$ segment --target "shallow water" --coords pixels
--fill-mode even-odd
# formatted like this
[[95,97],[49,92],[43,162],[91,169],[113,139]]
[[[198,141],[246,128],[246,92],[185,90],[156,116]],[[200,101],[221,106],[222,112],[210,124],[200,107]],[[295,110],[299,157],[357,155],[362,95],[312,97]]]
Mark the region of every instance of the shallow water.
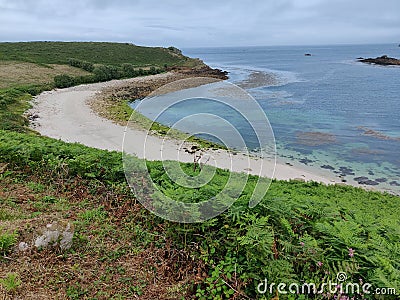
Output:
[[[273,80],[266,80],[265,85],[257,83],[255,88],[245,88],[257,101],[268,117],[275,135],[278,155],[283,159],[326,170],[348,182],[360,180],[379,189],[400,193],[400,186],[400,134],[400,67],[383,67],[363,64],[356,61],[356,57],[376,57],[385,54],[400,58],[400,47],[394,45],[368,45],[344,46],[220,48],[187,49],[183,52],[189,56],[202,58],[208,65],[230,71],[230,82],[239,83],[248,80],[255,71],[271,74]],[[243,120],[236,116],[225,112],[225,117],[230,119],[239,129],[248,148],[258,147],[254,136]],[[194,107],[189,103],[173,112],[177,118],[188,113]],[[205,100],[203,110],[214,112],[220,108]],[[303,56],[310,52],[313,56]]]

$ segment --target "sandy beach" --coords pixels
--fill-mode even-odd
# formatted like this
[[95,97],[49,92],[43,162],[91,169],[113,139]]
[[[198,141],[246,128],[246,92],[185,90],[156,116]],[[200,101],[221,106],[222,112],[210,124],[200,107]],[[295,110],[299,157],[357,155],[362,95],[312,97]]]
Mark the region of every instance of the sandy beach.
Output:
[[[124,150],[141,158],[145,158],[149,160],[177,160],[183,162],[193,162],[193,154],[186,153],[184,148],[192,146],[177,140],[165,139],[159,136],[149,135],[146,131],[135,128],[127,128],[97,115],[92,109],[89,103],[94,97],[104,89],[121,85],[133,84],[144,79],[142,78],[134,78],[132,79],[122,80],[91,84],[45,92],[34,98],[31,109],[26,113],[31,116],[31,127],[42,135],[68,142],[75,142],[100,149],[122,151],[124,134],[132,138],[125,141]],[[274,178],[281,180],[296,179],[300,180],[321,182],[327,184],[339,183],[341,179],[328,176],[322,173],[318,174],[312,170],[288,164],[278,159],[276,164],[271,160],[252,157],[241,153],[233,154],[225,150],[203,150],[201,162],[235,172],[242,172],[250,174],[270,177],[272,173]],[[146,80],[151,80],[168,77],[171,73],[165,73],[146,77]]]

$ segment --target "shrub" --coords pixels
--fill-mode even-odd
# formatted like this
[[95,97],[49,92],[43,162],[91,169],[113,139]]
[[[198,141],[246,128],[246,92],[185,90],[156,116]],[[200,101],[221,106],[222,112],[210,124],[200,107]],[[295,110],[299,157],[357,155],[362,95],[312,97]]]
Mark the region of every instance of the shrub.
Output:
[[0,283],[6,291],[12,293],[14,292],[21,286],[22,282],[19,278],[19,275],[16,273],[7,273],[6,277],[0,279]]
[[154,75],[159,73],[157,69],[153,66],[152,66],[148,72],[150,73],[148,74]]
[[94,64],[90,62],[85,61],[71,58],[71,59],[68,60],[68,64],[71,66],[75,67],[80,68],[89,72],[93,72],[94,68]]
[[61,74],[63,75],[56,75],[54,78],[54,82],[56,87],[59,88],[65,88],[73,86],[75,83],[75,82],[74,78],[66,74]]
[[106,81],[114,79],[119,79],[123,77],[123,73],[118,67],[112,66],[100,65],[95,68],[93,72],[94,72],[95,76],[98,81]]
[[28,124],[28,119],[21,114],[29,108],[28,102],[32,96],[25,91],[19,88],[13,88],[9,89],[0,91],[0,129],[5,130],[12,130],[22,132],[26,130],[25,126],[29,125]]
[[4,255],[10,252],[10,251],[15,244],[17,240],[17,234],[15,233],[6,233],[8,232],[0,234],[0,252],[3,256]]
[[77,175],[85,179],[95,179],[113,182],[120,182],[125,180],[125,177],[122,165],[122,159],[120,154],[116,152],[110,152],[91,148],[77,144],[70,144],[55,140],[43,137],[4,131],[0,131],[0,162],[9,162],[13,167],[22,168],[28,167],[34,172],[55,172],[64,167],[67,169],[69,175],[75,176]]
[[182,51],[179,49],[175,47],[171,46],[167,48],[169,51],[175,54],[182,55]]
[[74,78],[74,81],[75,85],[81,84],[85,84],[94,83],[98,81],[95,75],[88,75],[84,76],[79,76]]
[[125,78],[126,77],[133,77],[137,76],[137,73],[134,66],[131,64],[124,64],[122,66],[122,70]]
[[43,85],[34,85],[20,86],[15,88],[15,90],[35,96],[43,92],[43,91],[50,90],[54,87],[52,84],[45,84]]

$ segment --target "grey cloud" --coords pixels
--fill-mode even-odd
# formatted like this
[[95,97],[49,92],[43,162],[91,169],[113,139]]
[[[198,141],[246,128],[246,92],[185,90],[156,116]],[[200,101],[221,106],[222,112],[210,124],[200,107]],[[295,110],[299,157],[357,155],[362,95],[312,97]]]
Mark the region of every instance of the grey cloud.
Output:
[[185,47],[192,46],[224,46],[247,45],[351,43],[400,42],[400,0],[387,0],[383,1],[371,0],[232,0],[213,1],[160,0],[84,0],[80,1],[42,0],[0,0],[0,40],[101,40],[131,42],[138,44]]

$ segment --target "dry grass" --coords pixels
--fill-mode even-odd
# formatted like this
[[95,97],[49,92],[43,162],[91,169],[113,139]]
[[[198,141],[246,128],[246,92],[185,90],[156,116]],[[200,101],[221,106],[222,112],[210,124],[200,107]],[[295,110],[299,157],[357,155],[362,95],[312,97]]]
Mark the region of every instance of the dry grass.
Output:
[[[166,236],[164,223],[150,223],[147,213],[128,191],[116,191],[101,185],[93,185],[78,178],[60,179],[50,182],[44,182],[33,175],[17,181],[18,173],[14,173],[0,179],[0,209],[3,213],[0,219],[0,227],[8,232],[17,230],[18,236],[15,248],[4,257],[0,257],[0,278],[6,278],[9,273],[16,273],[22,284],[12,291],[8,291],[0,283],[0,299],[165,299],[191,299],[194,283],[201,281],[204,271],[203,264],[191,258],[187,252],[176,248],[170,239]],[[22,253],[16,249],[18,244],[23,241],[31,244],[38,232],[48,224],[60,220],[71,222],[75,227],[75,236],[73,249],[62,253],[60,249],[38,250],[34,247]],[[81,215],[102,207],[106,216],[89,221]],[[53,196],[55,201],[50,202],[42,200],[46,197]]]
[[80,69],[66,65],[59,65],[55,64],[47,65],[40,65],[32,63],[22,62],[4,61],[0,61],[0,88],[7,88],[15,86],[34,84],[44,84],[53,82],[54,75],[67,74],[72,76],[76,76],[89,75],[90,73]]

